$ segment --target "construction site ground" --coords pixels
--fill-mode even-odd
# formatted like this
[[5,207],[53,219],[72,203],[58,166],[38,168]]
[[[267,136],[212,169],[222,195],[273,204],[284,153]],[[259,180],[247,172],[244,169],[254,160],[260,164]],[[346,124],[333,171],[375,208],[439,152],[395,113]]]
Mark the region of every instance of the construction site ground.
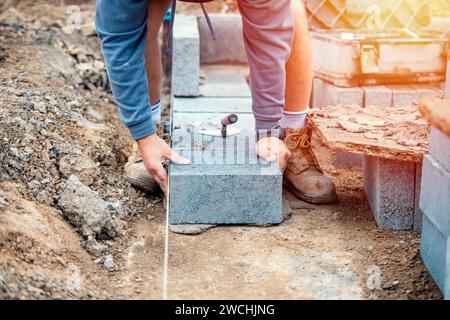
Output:
[[[162,299],[166,213],[161,198],[132,188],[123,178],[123,167],[127,160],[130,138],[126,128],[121,125],[111,94],[102,90],[96,74],[86,74],[81,63],[91,63],[98,74],[105,73],[97,38],[87,30],[68,33],[61,22],[67,19],[66,7],[43,2],[21,1],[17,8],[17,21],[6,21],[0,17],[0,299],[35,299],[58,298],[103,299]],[[333,154],[315,139],[314,147],[325,172],[332,177],[337,186],[339,203],[321,206],[307,205],[286,194],[293,210],[292,218],[281,225],[267,228],[244,226],[219,227],[197,236],[169,234],[168,297],[175,299],[441,299],[441,295],[423,266],[419,255],[420,233],[411,231],[381,231],[376,226],[362,188],[361,168],[338,168],[333,166]],[[85,241],[64,217],[58,202],[62,187],[67,180],[67,164],[61,160],[64,156],[73,157],[68,171],[89,173],[83,181],[107,200],[120,202],[128,213],[122,220],[122,234],[111,240],[97,239],[105,248],[97,257],[84,249]],[[93,14],[93,4],[84,4],[81,12]],[[80,63],[81,51],[88,52]]]

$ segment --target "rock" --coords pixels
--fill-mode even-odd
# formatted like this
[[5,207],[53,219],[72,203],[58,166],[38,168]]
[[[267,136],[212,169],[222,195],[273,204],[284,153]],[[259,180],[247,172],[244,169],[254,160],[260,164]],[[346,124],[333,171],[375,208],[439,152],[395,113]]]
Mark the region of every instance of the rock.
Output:
[[52,196],[49,191],[45,190],[41,190],[36,196],[36,200],[42,204],[51,205],[53,202]]
[[85,249],[92,255],[96,257],[100,257],[101,256],[106,252],[108,248],[107,246],[103,244],[98,242],[96,239],[91,236],[89,236],[85,244]]
[[3,24],[12,25],[22,25],[26,23],[26,20],[24,16],[15,9],[12,7],[0,14],[0,20]]
[[59,197],[58,204],[62,211],[64,216],[80,231],[83,236],[87,238],[90,236],[97,239],[110,239],[119,235],[121,231],[120,216],[125,214],[125,210],[121,205],[108,202],[102,199],[101,195],[91,189],[82,183],[75,175],[71,175],[69,179],[64,186],[62,192]]
[[336,212],[334,213],[333,214],[333,218],[338,221],[342,220],[344,216],[342,212]]
[[42,101],[34,105],[35,110],[41,113],[46,114],[47,110],[46,104]]
[[96,180],[99,176],[99,169],[97,165],[89,158],[81,154],[76,153],[68,155],[62,157],[59,162],[59,170],[63,176],[67,178],[71,176],[72,174],[77,176],[83,183],[89,186],[93,184],[94,180]]
[[104,263],[105,268],[106,268],[111,271],[112,270],[113,270],[115,266],[114,261],[112,255],[107,255],[109,256],[106,256]]

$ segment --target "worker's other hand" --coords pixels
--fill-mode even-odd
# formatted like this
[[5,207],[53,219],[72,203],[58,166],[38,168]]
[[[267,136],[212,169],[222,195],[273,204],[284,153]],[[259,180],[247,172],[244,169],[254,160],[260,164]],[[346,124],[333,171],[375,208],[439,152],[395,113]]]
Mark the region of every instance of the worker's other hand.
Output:
[[167,173],[163,166],[163,161],[169,160],[177,164],[190,164],[189,160],[181,156],[172,150],[164,140],[160,138],[156,133],[145,138],[138,140],[137,141],[144,164],[147,170],[159,185],[167,197],[169,196],[168,183],[168,178]]
[[262,158],[266,161],[270,163],[277,161],[282,172],[286,169],[289,160],[291,156],[291,153],[283,141],[278,138],[274,137],[267,137],[259,140],[256,145],[256,151],[258,156]]

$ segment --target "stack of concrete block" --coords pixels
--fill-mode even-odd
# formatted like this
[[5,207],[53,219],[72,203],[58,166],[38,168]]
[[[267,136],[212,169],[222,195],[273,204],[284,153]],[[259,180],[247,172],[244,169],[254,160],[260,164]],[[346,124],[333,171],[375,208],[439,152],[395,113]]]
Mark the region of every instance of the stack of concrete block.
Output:
[[[443,98],[443,92],[438,84],[395,85],[364,86],[362,87],[338,87],[319,78],[315,78],[313,83],[312,104],[313,108],[322,108],[328,106],[334,106],[344,104],[357,105],[361,107],[373,106],[390,107],[410,105],[416,102],[420,99],[429,98]],[[359,155],[341,152],[337,152],[333,163],[337,166],[348,166],[352,167],[361,166],[363,162],[362,157]]]
[[422,165],[421,163],[408,162],[369,156],[364,156],[363,167],[363,183],[367,198],[378,226],[383,229],[396,230],[409,230],[411,229],[420,230],[422,226],[422,214],[419,206],[418,199],[420,192],[420,176]]
[[421,255],[425,265],[440,289],[444,292],[445,299],[450,299],[450,137],[445,134],[437,128],[433,127],[431,133],[429,155],[425,156],[423,167],[422,182],[420,200],[420,207],[424,214],[423,221],[421,248]]
[[197,21],[196,17],[187,15],[177,14],[175,20],[173,32],[172,47],[172,94],[176,96],[199,96],[200,65],[200,39]]
[[242,20],[240,14],[209,14],[217,38],[214,40],[211,33],[204,16],[199,17],[198,22],[200,37],[200,57],[201,63],[207,64],[216,63],[230,63],[247,64],[247,58],[243,39]]

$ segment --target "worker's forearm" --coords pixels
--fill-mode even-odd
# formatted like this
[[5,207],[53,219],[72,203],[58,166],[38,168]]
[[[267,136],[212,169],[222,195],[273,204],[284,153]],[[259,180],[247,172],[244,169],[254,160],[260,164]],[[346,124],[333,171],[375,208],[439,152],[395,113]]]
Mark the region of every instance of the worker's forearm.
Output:
[[146,74],[145,63],[147,4],[147,0],[130,1],[126,0],[97,0],[96,23],[97,32],[101,40],[102,49],[105,60],[112,91],[119,107],[121,120],[129,129],[133,139],[137,140],[153,134],[156,130],[152,117],[149,99],[148,83]]

